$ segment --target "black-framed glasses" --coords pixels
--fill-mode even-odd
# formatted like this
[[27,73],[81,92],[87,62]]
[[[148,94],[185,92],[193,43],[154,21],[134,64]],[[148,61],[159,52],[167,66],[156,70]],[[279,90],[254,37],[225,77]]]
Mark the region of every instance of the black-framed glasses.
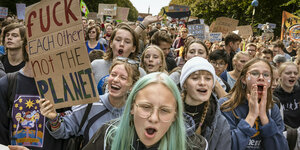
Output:
[[133,65],[139,65],[139,61],[134,60],[126,57],[119,56],[114,59],[121,61],[126,62]]
[[218,63],[215,61],[211,61],[210,63],[214,66],[218,67],[216,66],[223,67],[226,65],[224,62]]
[[158,110],[158,117],[160,121],[164,122],[168,122],[172,121],[175,116],[176,113],[175,108],[171,108],[165,107],[159,108],[159,107],[157,108],[149,104],[143,103],[139,103],[141,104],[135,104],[136,106],[138,115],[142,118],[147,119],[152,115],[153,115],[155,108]]
[[252,72],[248,72],[251,76],[255,78],[259,78],[260,76],[261,75],[262,75],[264,79],[268,79],[272,76],[271,75],[269,72],[265,72],[261,73],[258,71],[250,71]]

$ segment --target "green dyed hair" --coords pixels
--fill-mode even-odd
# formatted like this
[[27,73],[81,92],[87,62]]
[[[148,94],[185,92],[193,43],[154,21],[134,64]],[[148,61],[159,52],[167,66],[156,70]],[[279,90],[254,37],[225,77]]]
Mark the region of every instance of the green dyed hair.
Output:
[[122,117],[120,118],[120,122],[118,126],[114,126],[109,132],[106,137],[106,141],[111,141],[108,139],[112,139],[111,147],[112,150],[127,150],[131,149],[131,146],[133,142],[135,133],[135,128],[133,124],[132,126],[131,120],[133,120],[133,116],[130,112],[135,101],[136,96],[138,92],[147,86],[154,83],[159,83],[165,85],[173,94],[176,100],[177,106],[176,114],[176,118],[163,137],[161,138],[159,146],[159,150],[182,150],[186,149],[186,138],[184,121],[183,114],[183,104],[181,98],[180,93],[176,85],[170,77],[164,73],[158,72],[154,72],[156,73],[151,73],[145,76],[139,80],[134,86],[130,94],[127,99],[124,111]]

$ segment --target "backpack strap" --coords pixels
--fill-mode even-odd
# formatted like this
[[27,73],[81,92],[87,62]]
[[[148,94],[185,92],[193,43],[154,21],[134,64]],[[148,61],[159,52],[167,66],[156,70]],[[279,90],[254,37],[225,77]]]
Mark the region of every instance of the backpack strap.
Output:
[[92,103],[88,104],[88,105],[86,109],[80,124],[78,132],[80,132],[80,131],[82,128],[88,117],[88,115],[91,109],[92,105]]
[[12,105],[13,105],[15,98],[16,92],[17,82],[17,78],[18,70],[17,72],[9,73],[7,74],[8,86],[8,92],[7,90],[8,98],[9,98],[8,101],[8,109],[9,107],[7,114],[8,117],[11,118]]
[[95,122],[105,114],[110,111],[106,108],[105,109],[101,111],[101,112],[94,116],[89,120],[87,125],[84,131],[84,141],[83,145],[86,145],[88,143],[89,139],[89,130],[90,128],[94,123]]

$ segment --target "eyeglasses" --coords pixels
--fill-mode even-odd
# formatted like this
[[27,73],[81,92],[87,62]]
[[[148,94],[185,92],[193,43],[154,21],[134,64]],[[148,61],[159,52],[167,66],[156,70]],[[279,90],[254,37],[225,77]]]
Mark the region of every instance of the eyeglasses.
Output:
[[[173,120],[174,116],[174,115],[177,112],[173,110],[175,109],[173,108],[161,107],[163,108],[157,108],[158,110],[158,117],[160,121],[165,122],[169,122]],[[137,112],[140,117],[146,119],[148,119],[152,114],[153,116],[153,114],[155,107],[149,104],[143,103],[139,104],[135,104],[137,108]],[[173,113],[174,111],[175,113]]]
[[209,62],[214,66],[218,67],[216,66],[223,67],[225,66],[225,63],[218,63],[214,61]]
[[128,59],[130,58],[124,57],[119,56],[114,59],[121,61],[126,62],[133,65],[138,65],[139,63],[140,62],[132,59]]
[[269,72],[260,73],[259,71],[252,71],[248,73],[250,74],[250,75],[255,78],[259,78],[260,76],[261,75],[262,75],[264,79],[269,79],[271,75],[270,74]]

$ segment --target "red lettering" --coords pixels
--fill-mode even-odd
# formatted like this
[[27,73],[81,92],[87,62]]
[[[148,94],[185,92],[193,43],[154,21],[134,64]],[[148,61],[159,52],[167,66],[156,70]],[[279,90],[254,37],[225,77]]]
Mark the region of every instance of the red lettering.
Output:
[[64,0],[64,4],[65,8],[64,11],[65,9],[65,14],[67,25],[70,21],[69,19],[69,15],[74,19],[72,20],[77,21],[78,20],[74,14],[70,9],[70,6],[72,2],[72,0],[69,1],[69,4],[67,4],[67,0]]
[[60,4],[62,3],[58,2],[54,5],[53,10],[53,19],[55,23],[57,26],[61,26],[62,24],[60,21],[59,23],[56,17],[56,7]]
[[43,17],[42,13],[42,9],[41,7],[39,11],[40,19],[40,25],[41,29],[43,32],[47,32],[49,30],[50,26],[50,19],[49,6],[46,7],[47,17],[47,24],[46,28],[45,28],[42,17]]
[[36,18],[36,12],[34,11],[32,11],[29,15],[27,22],[27,26],[28,36],[31,37],[32,35],[31,25],[32,27],[33,25],[33,23],[31,23],[31,17],[34,16],[32,17]]

